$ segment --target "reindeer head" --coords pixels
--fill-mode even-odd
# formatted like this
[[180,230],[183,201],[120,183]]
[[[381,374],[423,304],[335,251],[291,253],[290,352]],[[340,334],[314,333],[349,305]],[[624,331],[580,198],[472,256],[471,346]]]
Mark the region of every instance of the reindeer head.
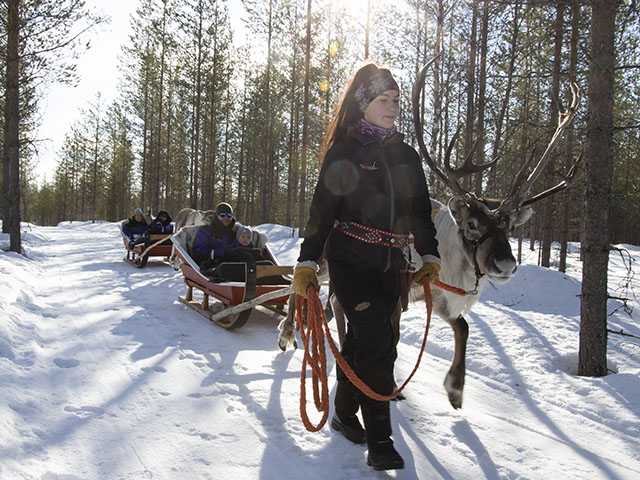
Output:
[[551,155],[563,133],[572,121],[580,101],[580,91],[575,84],[571,84],[572,96],[571,106],[565,111],[561,112],[557,128],[543,155],[531,173],[527,173],[533,161],[533,154],[523,165],[516,176],[506,197],[502,200],[492,200],[478,197],[461,186],[459,180],[465,176],[480,172],[494,164],[497,159],[482,165],[473,164],[472,158],[479,141],[477,140],[461,167],[451,168],[450,157],[460,129],[456,132],[447,148],[444,161],[444,173],[431,158],[425,145],[420,115],[419,100],[425,82],[426,72],[435,57],[420,72],[413,88],[412,98],[414,123],[419,148],[429,167],[446,186],[451,189],[454,195],[450,200],[448,206],[451,216],[458,227],[465,246],[465,255],[475,269],[476,277],[486,275],[497,282],[507,282],[516,270],[516,263],[509,244],[509,235],[515,227],[526,222],[533,213],[530,205],[568,187],[574,177],[582,154],[570,169],[568,173],[558,185],[527,199],[526,195],[550,159]]
[[216,217],[217,215],[215,210],[207,210],[202,212],[202,216],[201,223],[206,225],[211,224]]
[[457,196],[453,196],[448,203],[449,213],[457,226],[465,246],[464,250],[468,263],[474,266],[477,276],[487,275],[491,280],[500,283],[507,282],[516,271],[517,265],[508,240],[509,235],[515,227],[527,221],[534,212],[530,207],[524,207],[508,216],[492,215],[490,211],[498,206],[499,201],[488,199],[478,199],[478,201],[469,203]]

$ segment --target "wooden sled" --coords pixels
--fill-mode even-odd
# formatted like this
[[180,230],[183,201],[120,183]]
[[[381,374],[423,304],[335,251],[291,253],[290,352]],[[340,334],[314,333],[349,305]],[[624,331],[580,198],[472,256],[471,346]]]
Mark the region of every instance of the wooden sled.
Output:
[[136,245],[133,249],[128,249],[129,238],[121,231],[126,252],[124,260],[138,268],[144,268],[148,261],[149,257],[170,257],[172,250],[172,244],[162,244],[171,238],[171,235],[159,234],[150,234],[150,243],[148,247],[143,244]]
[[[179,296],[179,300],[211,321],[227,329],[237,329],[246,324],[253,309],[259,305],[282,315],[286,315],[285,306],[293,290],[288,279],[281,276],[293,274],[293,266],[278,266],[273,255],[266,244],[261,245],[258,232],[254,232],[254,244],[260,248],[263,257],[270,261],[273,265],[257,265],[249,263],[233,264],[244,268],[244,282],[230,281],[213,282],[201,273],[199,267],[190,255],[190,247],[200,226],[183,228],[171,238],[181,263],[180,266],[187,289],[186,296]],[[276,284],[261,285],[261,280],[269,276],[272,280],[279,277],[282,281]],[[199,302],[192,297],[194,288],[203,292],[203,300]],[[218,307],[222,306],[222,310],[217,312],[211,308],[209,297],[216,299]],[[230,265],[228,262],[220,265]]]

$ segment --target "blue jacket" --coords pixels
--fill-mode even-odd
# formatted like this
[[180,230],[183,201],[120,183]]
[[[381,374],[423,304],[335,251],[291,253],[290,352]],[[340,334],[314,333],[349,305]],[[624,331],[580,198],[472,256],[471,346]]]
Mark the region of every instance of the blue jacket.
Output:
[[232,228],[235,223],[235,218],[226,228],[216,216],[211,225],[204,226],[197,231],[192,248],[194,260],[199,263],[203,260],[211,257],[212,250],[215,258],[221,258],[232,246],[235,236]]
[[149,233],[150,225],[147,225],[145,221],[137,222],[135,218],[131,218],[123,224],[122,229],[123,232],[129,239],[133,240],[134,235],[144,236]]
[[249,245],[241,245],[236,239],[233,241],[232,248],[246,248],[250,249],[254,248],[254,244],[252,240]]
[[173,225],[169,224],[170,225],[163,225],[160,223],[152,222],[151,226],[151,231],[152,233],[163,234],[168,234],[173,233]]

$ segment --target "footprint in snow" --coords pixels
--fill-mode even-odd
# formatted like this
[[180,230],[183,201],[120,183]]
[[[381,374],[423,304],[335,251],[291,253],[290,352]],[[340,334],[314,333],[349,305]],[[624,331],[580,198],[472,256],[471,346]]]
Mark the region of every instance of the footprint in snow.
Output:
[[[87,406],[75,407],[71,406],[67,406],[63,408],[65,412],[73,414],[79,417],[85,418],[91,416],[98,418],[102,418],[105,414],[105,409],[100,407]],[[113,417],[116,415],[110,414],[108,415]]]
[[74,359],[67,359],[57,358],[53,360],[53,363],[60,368],[73,368],[78,366],[80,362],[78,360]]
[[141,368],[142,371],[146,373],[153,371],[154,372],[162,373],[166,373],[168,371],[163,367],[159,366],[156,366],[152,367],[145,367]]

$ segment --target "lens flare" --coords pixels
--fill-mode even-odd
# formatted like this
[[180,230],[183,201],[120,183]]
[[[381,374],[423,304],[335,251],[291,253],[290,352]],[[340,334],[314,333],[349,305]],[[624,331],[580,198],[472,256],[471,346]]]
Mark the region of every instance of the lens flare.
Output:
[[330,86],[330,84],[328,80],[322,80],[318,85],[318,90],[319,88],[320,92],[325,93],[329,90]]

